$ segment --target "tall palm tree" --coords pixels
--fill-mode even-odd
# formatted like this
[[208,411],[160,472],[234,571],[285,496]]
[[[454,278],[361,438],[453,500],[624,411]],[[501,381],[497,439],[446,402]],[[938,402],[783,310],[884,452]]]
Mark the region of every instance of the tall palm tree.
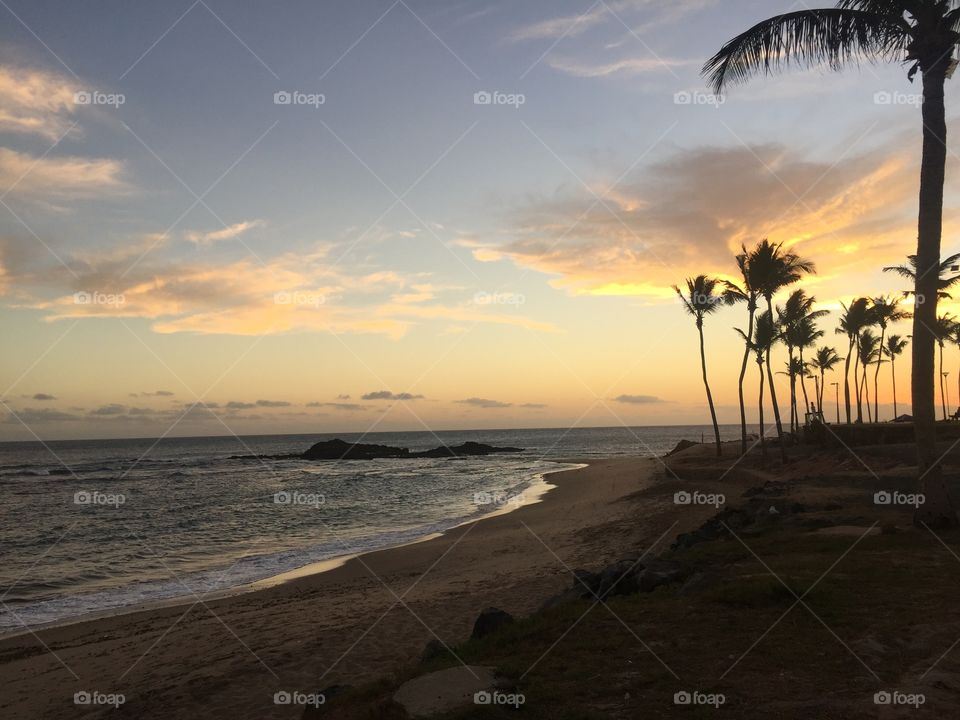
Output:
[[[855,298],[848,306],[841,303],[844,311],[841,315],[837,334],[847,334],[849,346],[845,361],[844,382],[844,391],[846,418],[847,424],[851,424],[851,405],[849,381],[849,373],[851,361],[854,361],[855,380],[858,385],[856,361],[859,357],[858,341],[862,330],[871,324],[870,301],[866,298]],[[858,422],[862,422],[862,409],[858,400]]]
[[[937,300],[952,299],[952,295],[948,291],[960,281],[960,276],[955,269],[960,258],[960,254],[955,254],[946,258],[939,263],[937,275],[938,279],[937,292]],[[905,264],[894,266],[883,267],[884,272],[894,273],[916,284],[918,260],[916,255],[909,255]],[[903,292],[905,297],[916,296],[916,290],[908,289]]]
[[715,436],[717,455],[722,456],[722,448],[717,418],[712,394],[708,380],[703,329],[704,318],[718,310],[725,301],[722,290],[723,286],[722,281],[703,275],[686,279],[687,290],[685,294],[677,285],[673,288],[682,302],[688,314],[694,317],[699,337],[702,377],[705,388]]
[[[816,328],[816,320],[828,314],[827,310],[813,310],[816,299],[807,295],[804,290],[798,289],[791,294],[782,308],[778,307],[778,314],[788,352],[788,356],[792,368],[793,350],[798,350],[801,369],[804,365],[803,350],[810,347],[824,334]],[[797,372],[793,372],[790,377],[791,393],[791,407],[795,414],[797,406],[796,385]],[[800,371],[799,375],[805,403],[805,412],[810,408],[805,385],[804,373]],[[795,421],[799,426],[799,414]],[[790,422],[793,424],[793,415]]]
[[[881,330],[879,341],[879,347],[884,348],[886,332],[890,324],[911,318],[912,314],[900,309],[900,299],[888,296],[882,296],[873,299],[873,319]],[[874,375],[874,422],[879,422],[878,408],[880,367],[882,363],[883,353],[879,352],[876,357],[876,363]]]
[[893,334],[888,336],[883,351],[886,356],[890,358],[891,366],[891,373],[893,390],[894,416],[895,419],[899,417],[898,412],[896,385],[895,362],[897,357],[901,354],[908,344],[907,340],[898,335]]
[[738,382],[738,391],[741,425],[741,454],[745,455],[747,451],[747,427],[744,394],[744,382],[751,353],[751,345],[754,329],[754,325],[760,294],[754,285],[749,263],[750,254],[742,244],[742,252],[735,257],[741,276],[741,284],[726,282],[725,297],[730,304],[741,302],[747,304],[748,318],[747,332],[741,336],[745,337],[745,347]]
[[825,387],[825,374],[832,371],[842,360],[834,348],[824,346],[817,349],[814,359],[810,363],[811,367],[819,371],[820,380],[819,384],[818,409],[823,413],[823,395]]
[[953,335],[957,332],[958,324],[956,318],[949,314],[944,314],[937,317],[935,325],[932,329],[937,343],[939,347],[939,368],[941,401],[943,416],[943,420],[947,421],[947,414],[945,394],[944,365],[944,347],[946,342],[952,339]]
[[[765,239],[750,254],[749,261],[754,285],[764,300],[772,322],[776,324],[774,318],[773,297],[783,289],[800,281],[805,274],[815,272],[815,265],[812,261],[806,260],[794,253],[784,250],[782,244],[774,244]],[[767,374],[783,463],[787,460],[785,443],[783,439],[783,428],[778,405],[769,349],[768,347],[766,360]]]
[[881,342],[880,338],[874,334],[872,330],[868,328],[861,333],[858,344],[859,350],[859,360],[863,367],[862,389],[866,397],[866,404],[868,415],[869,422],[876,422],[876,414],[871,412],[868,375],[868,370],[871,364],[879,361]]
[[922,108],[923,146],[920,178],[916,282],[914,292],[926,301],[916,307],[913,331],[913,402],[920,483],[927,502],[915,513],[915,522],[954,527],[959,522],[937,458],[934,387],[935,339],[930,329],[935,326],[943,217],[943,204],[947,149],[944,91],[946,81],[954,69],[953,53],[959,41],[960,9],[957,0],[840,0],[835,8],[788,12],[763,21],[726,43],[703,67],[717,94],[734,82],[741,82],[757,74],[769,74],[794,64],[812,67],[825,64],[836,70],[864,59],[910,63],[909,80],[921,73],[924,98]]
[[736,329],[754,355],[758,370],[759,382],[759,394],[758,405],[759,429],[762,461],[766,465],[767,457],[765,437],[764,401],[765,367],[770,351],[780,338],[780,332],[770,312],[762,312],[755,320],[753,337],[747,336],[741,329]]

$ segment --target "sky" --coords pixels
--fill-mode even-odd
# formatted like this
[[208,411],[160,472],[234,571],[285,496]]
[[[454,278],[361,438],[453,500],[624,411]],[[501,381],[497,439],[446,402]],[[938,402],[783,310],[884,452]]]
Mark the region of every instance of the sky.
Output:
[[[3,0],[0,27],[0,308],[0,440],[488,428],[699,424],[709,422],[700,375],[697,335],[670,287],[700,273],[733,279],[735,250],[768,237],[818,264],[801,286],[830,311],[857,295],[900,294],[903,282],[880,271],[915,250],[920,140],[919,90],[900,65],[862,66],[837,75],[819,67],[756,80],[717,99],[700,76],[700,67],[725,41],[775,11],[790,10],[789,0],[608,0],[588,1],[356,0],[348,2],[220,0],[75,3]],[[710,316],[706,329],[709,370],[721,422],[738,422],[736,382],[742,349],[734,329],[747,321],[741,306]],[[951,130],[944,252],[957,251],[957,94],[948,86],[947,111]],[[908,354],[898,369],[900,411],[909,410]],[[845,354],[834,313],[822,322],[827,342]],[[889,368],[884,368],[880,415],[892,414]],[[960,359],[955,347],[946,353],[955,386]]]

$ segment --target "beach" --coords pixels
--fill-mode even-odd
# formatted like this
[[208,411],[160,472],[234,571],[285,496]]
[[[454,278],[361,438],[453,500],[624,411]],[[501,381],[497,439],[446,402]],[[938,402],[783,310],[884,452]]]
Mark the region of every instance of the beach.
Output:
[[[660,462],[649,458],[592,459],[586,468],[555,473],[546,478],[554,487],[538,503],[454,528],[438,538],[355,557],[339,567],[247,593],[216,599],[200,596],[186,602],[38,630],[0,640],[0,677],[6,689],[0,710],[5,718],[97,716],[103,714],[145,718],[200,714],[205,717],[298,717],[302,708],[274,705],[273,696],[278,691],[314,693],[336,685],[355,685],[402,673],[407,665],[416,662],[430,639],[450,647],[465,641],[479,612],[493,605],[521,618],[538,609],[547,598],[569,586],[573,568],[596,568],[621,557],[660,552],[681,529],[701,521],[709,512],[682,514],[683,525],[670,516],[677,512],[650,492]],[[74,705],[74,692],[124,695],[120,708]]]

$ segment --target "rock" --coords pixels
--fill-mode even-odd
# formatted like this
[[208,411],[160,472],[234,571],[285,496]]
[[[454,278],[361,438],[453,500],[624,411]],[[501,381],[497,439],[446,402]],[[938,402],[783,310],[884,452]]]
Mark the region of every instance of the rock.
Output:
[[540,610],[546,610],[586,599],[595,597],[587,591],[581,586],[572,588],[550,598],[541,606]]
[[497,608],[487,608],[480,614],[475,622],[471,635],[472,640],[481,639],[514,622],[514,618],[508,613]]
[[651,592],[661,586],[681,581],[686,577],[687,571],[679,562],[668,560],[656,559],[649,561],[637,577],[637,584],[639,592]]
[[601,577],[599,574],[585,570],[574,570],[575,578],[573,582],[573,589],[589,594],[594,594],[599,592],[601,581]]
[[477,666],[459,666],[427,674],[404,683],[393,696],[394,701],[403,707],[409,716],[414,718],[427,717],[472,705],[476,694],[497,688],[498,684],[492,668]]
[[447,650],[439,640],[435,638],[431,638],[426,645],[421,655],[421,662],[426,662],[436,658],[445,656],[447,654]]
[[[339,439],[317,442],[299,457],[309,460],[352,460],[436,458],[482,456],[498,453],[514,453],[523,452],[521,448],[499,447],[473,442],[466,442],[458,446],[442,446],[428,451],[412,452],[408,449],[374,444],[349,443]],[[248,459],[256,456],[249,456],[236,459]]]
[[684,596],[692,595],[703,591],[717,584],[719,578],[715,575],[702,572],[695,572],[686,579],[677,591],[677,595]]
[[444,446],[423,452],[411,453],[409,457],[418,458],[433,458],[479,456],[501,453],[516,453],[523,452],[523,449],[511,447],[498,447],[470,441],[457,446]]
[[596,594],[603,600],[610,596],[624,595],[634,593],[639,590],[638,577],[644,566],[635,561],[621,560],[603,569],[600,573],[600,583]]
[[700,444],[698,443],[687,440],[680,440],[674,449],[667,454],[667,458],[690,448],[696,447]]

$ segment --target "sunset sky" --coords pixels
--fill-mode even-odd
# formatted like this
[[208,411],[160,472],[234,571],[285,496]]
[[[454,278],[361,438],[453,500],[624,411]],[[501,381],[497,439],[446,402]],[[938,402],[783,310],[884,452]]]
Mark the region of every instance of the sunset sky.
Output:
[[[733,250],[768,237],[817,262],[819,273],[802,284],[828,310],[855,296],[900,292],[904,283],[879,270],[915,250],[920,140],[919,89],[900,66],[867,66],[838,75],[822,70],[796,72],[736,89],[720,103],[708,93],[698,69],[724,41],[774,12],[794,9],[787,0],[622,0],[526,2],[466,0],[241,1],[99,2],[96,7],[45,0],[4,0],[0,30],[0,299],[4,350],[0,359],[0,439],[611,425],[707,423],[695,329],[670,287],[699,272],[733,277]],[[732,327],[746,325],[742,306],[711,316],[707,326],[710,372],[721,422],[737,422],[736,380],[742,348]],[[950,143],[944,251],[956,252],[958,145]],[[960,137],[957,88],[947,86],[952,138]],[[902,409],[909,409],[908,355],[897,382]],[[824,321],[827,342],[845,354],[845,338],[834,336],[835,316]],[[946,351],[956,406],[959,350]],[[890,401],[888,369],[880,399]]]

